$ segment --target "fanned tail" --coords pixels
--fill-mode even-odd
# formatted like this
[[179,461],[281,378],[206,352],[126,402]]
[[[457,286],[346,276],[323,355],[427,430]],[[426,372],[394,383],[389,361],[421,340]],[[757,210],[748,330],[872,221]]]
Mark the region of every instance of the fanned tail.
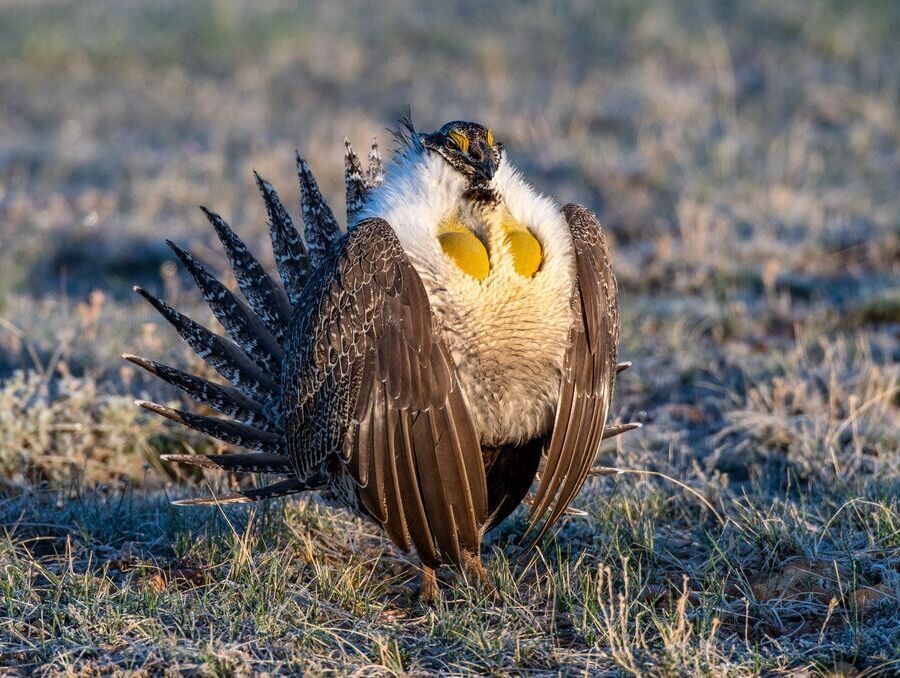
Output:
[[[288,476],[285,480],[270,486],[218,498],[185,500],[174,503],[185,505],[242,503],[319,488],[318,480],[298,478],[285,453],[281,407],[281,366],[294,309],[303,302],[303,290],[312,268],[333,249],[342,235],[307,163],[297,155],[306,245],[272,185],[255,173],[256,182],[265,203],[274,257],[282,285],[273,279],[222,217],[201,206],[222,244],[240,292],[240,297],[214,276],[193,254],[169,241],[169,245],[195,281],[210,308],[228,336],[220,336],[182,314],[147,291],[135,288],[174,328],[189,346],[231,385],[222,384],[137,355],[125,354],[124,358],[173,385],[198,402],[205,404],[225,416],[205,416],[146,401],[136,401],[141,407],[224,442],[251,451],[247,453],[205,455],[167,455],[162,458],[172,462],[244,473],[272,473]],[[364,201],[373,172],[380,176],[380,160],[373,165],[370,154],[369,174],[364,178],[359,160],[359,199]]]

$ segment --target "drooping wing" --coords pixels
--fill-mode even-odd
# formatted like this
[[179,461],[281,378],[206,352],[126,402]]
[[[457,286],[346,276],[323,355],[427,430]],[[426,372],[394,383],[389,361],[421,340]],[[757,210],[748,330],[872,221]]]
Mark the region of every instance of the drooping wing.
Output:
[[603,436],[614,386],[616,371],[616,355],[619,325],[616,281],[611,266],[609,251],[599,223],[589,209],[570,203],[563,210],[572,236],[576,259],[576,282],[573,296],[574,318],[570,333],[555,421],[543,471],[530,515],[529,532],[541,525],[532,543],[536,542],[567,508],[584,483]]
[[305,289],[306,300],[294,319],[282,384],[288,452],[302,479],[323,475],[334,478],[347,471],[355,482],[355,494],[362,507],[384,526],[392,540],[405,551],[414,545],[424,563],[461,562],[463,552],[478,552],[487,510],[486,484],[478,437],[457,379],[456,371],[435,322],[424,287],[388,223],[380,219],[366,219],[347,234],[341,246],[324,260]]

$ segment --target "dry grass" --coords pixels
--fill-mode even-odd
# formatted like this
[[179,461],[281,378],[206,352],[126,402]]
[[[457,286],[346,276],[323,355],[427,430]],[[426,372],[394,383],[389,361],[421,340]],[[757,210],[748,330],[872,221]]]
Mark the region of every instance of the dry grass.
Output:
[[[845,4],[827,1],[536,3],[454,1],[426,11],[410,0],[361,7],[329,2],[46,2],[7,2],[0,12],[0,670],[70,675],[122,672],[218,675],[331,671],[366,674],[449,672],[677,675],[889,675],[900,670],[900,87],[898,5],[889,1]],[[155,289],[202,321],[212,321],[161,243],[168,236],[221,263],[196,203],[217,207],[266,258],[264,212],[248,174],[255,167],[297,208],[290,154],[298,145],[310,159],[328,196],[340,205],[342,135],[362,144],[391,124],[408,103],[426,129],[458,117],[488,121],[534,184],[563,201],[576,200],[596,209],[612,237],[623,310],[621,355],[636,365],[619,380],[614,416],[647,426],[602,450],[598,462],[635,472],[590,480],[576,504],[589,515],[568,519],[531,564],[510,559],[524,517],[518,513],[491,536],[486,556],[501,601],[485,600],[451,580],[436,609],[419,607],[408,563],[372,527],[309,500],[241,510],[174,510],[166,498],[205,491],[157,464],[160,451],[210,445],[136,412],[132,397],[178,397],[121,363],[125,349],[197,367],[176,336],[130,295],[134,282]],[[212,486],[235,481],[209,475]]]

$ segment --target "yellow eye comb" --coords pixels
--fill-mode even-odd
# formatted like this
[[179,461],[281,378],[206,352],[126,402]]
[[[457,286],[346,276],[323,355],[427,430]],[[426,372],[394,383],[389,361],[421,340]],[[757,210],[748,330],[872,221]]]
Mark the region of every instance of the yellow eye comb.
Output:
[[468,153],[469,145],[469,141],[467,137],[463,134],[455,130],[451,130],[448,135],[459,148],[463,153]]
[[492,147],[494,146],[494,138],[493,133],[491,129],[488,129],[485,136],[485,139],[487,146]]

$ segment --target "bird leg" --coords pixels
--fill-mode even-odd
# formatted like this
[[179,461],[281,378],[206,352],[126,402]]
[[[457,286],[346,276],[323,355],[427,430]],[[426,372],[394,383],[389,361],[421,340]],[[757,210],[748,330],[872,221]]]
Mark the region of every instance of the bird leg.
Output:
[[498,599],[498,593],[496,588],[490,578],[480,558],[480,554],[474,553],[464,552],[461,566],[464,578],[468,581],[474,582],[476,588],[485,593],[494,599]]
[[431,605],[440,600],[440,593],[435,569],[424,565],[423,564],[420,582],[420,599],[423,603]]

